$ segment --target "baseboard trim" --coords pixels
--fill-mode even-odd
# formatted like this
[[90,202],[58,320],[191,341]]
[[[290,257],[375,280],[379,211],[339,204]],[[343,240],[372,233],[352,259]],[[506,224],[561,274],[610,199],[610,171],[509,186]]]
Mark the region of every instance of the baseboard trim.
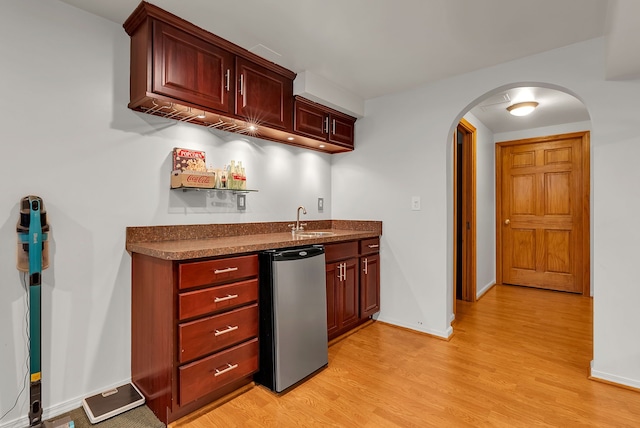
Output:
[[593,361],[591,361],[590,368],[590,372],[588,376],[588,379],[601,383],[607,384],[621,388],[631,390],[636,392],[640,392],[640,381],[614,375],[596,370],[593,369]]
[[[42,420],[45,421],[70,411],[78,408],[82,406],[82,400],[87,397],[112,389],[127,383],[131,382],[131,378],[129,378],[113,384],[105,386],[97,390],[92,391],[85,394],[48,407],[43,408]],[[17,419],[0,424],[0,428],[23,428],[29,426],[29,421],[28,414],[25,415]],[[29,394],[29,390],[27,388],[23,394]],[[27,406],[26,412],[29,411]]]
[[445,336],[421,329],[417,329],[413,327],[410,327],[393,323],[382,321],[378,319],[377,322],[397,329],[408,331],[426,336],[440,340],[446,341],[450,341],[453,336],[453,330],[450,326],[447,330],[448,334]]
[[477,292],[476,300],[480,300],[484,295],[494,287],[496,286],[496,283],[494,282],[491,283],[486,285],[481,289]]

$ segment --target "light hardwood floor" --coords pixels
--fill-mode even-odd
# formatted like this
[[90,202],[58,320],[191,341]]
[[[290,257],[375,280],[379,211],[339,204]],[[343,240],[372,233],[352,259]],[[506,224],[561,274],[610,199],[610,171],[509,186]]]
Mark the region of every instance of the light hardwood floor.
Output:
[[550,291],[497,285],[475,304],[458,301],[453,339],[446,341],[376,322],[329,348],[329,367],[284,395],[277,396],[260,385],[216,408],[186,417],[170,425],[174,428],[245,427],[520,427],[542,426],[563,427],[640,427],[640,392],[588,380],[588,369],[592,356],[592,300],[586,297]]

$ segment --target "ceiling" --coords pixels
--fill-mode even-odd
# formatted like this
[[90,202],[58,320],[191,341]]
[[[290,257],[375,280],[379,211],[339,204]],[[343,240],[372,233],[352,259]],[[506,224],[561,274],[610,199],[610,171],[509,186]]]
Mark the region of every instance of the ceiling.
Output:
[[[618,3],[640,3],[632,0],[357,0],[151,0],[150,2],[213,33],[297,73],[308,71],[330,81],[364,100],[406,90],[431,82],[608,34],[613,19],[622,20],[629,14],[619,12]],[[61,0],[119,24],[124,22],[140,1],[136,0]],[[490,115],[492,111],[503,113],[502,109],[473,110],[491,130],[500,121],[499,117]],[[572,117],[571,109],[578,107],[575,101],[540,88],[540,93],[559,102],[567,101],[567,118]],[[618,38],[618,45],[628,43],[635,51],[638,38],[629,40],[627,36]],[[538,119],[544,118],[542,102],[536,114]],[[626,25],[634,29],[636,37],[640,34],[632,20]],[[628,74],[629,64],[626,59],[624,74]],[[547,117],[559,119],[557,111]],[[616,58],[608,58],[613,65]],[[630,57],[621,53],[618,57]]]

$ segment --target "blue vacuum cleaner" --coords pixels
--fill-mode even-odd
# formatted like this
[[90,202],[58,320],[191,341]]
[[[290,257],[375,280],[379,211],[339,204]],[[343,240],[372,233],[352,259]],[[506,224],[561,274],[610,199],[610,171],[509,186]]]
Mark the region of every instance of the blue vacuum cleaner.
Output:
[[22,198],[20,205],[20,219],[17,225],[18,241],[18,260],[17,267],[19,271],[28,272],[29,282],[29,297],[30,381],[30,398],[29,419],[30,427],[43,427],[42,416],[41,388],[41,271],[49,266],[48,248],[48,238],[49,226],[47,222],[46,213],[42,199],[37,196],[30,195]]
[[[48,233],[50,229],[47,221],[46,212],[42,199],[37,196],[30,195],[22,199],[20,205],[20,219],[17,225],[18,241],[18,258],[17,269],[23,272],[28,272],[29,278],[29,288],[30,390],[29,427],[46,428],[74,428],[74,423],[68,416],[52,421],[42,421],[41,382],[42,377],[41,370],[41,271],[49,267]],[[126,384],[83,400],[83,406],[91,423],[97,423],[145,403],[145,398],[133,384]]]

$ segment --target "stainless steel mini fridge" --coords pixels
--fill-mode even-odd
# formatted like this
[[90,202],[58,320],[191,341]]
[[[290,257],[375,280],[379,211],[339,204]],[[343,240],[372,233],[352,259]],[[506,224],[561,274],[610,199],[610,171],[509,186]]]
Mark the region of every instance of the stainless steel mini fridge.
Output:
[[259,383],[279,393],[303,380],[328,364],[325,255],[323,245],[311,246],[267,251],[260,254],[260,368],[254,379]]

